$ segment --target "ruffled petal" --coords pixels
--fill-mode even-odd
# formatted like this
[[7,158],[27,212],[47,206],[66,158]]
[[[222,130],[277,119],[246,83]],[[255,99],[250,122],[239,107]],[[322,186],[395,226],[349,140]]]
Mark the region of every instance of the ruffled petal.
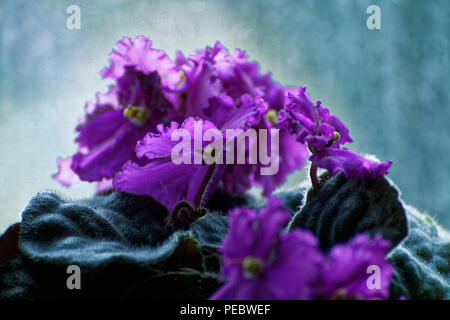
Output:
[[80,180],[77,174],[71,169],[72,161],[72,157],[65,157],[67,158],[58,157],[57,160],[58,172],[52,175],[52,178],[56,180],[62,185],[68,187],[70,187],[80,182]]
[[118,172],[114,178],[114,187],[119,191],[151,196],[170,210],[180,201],[184,200],[193,203],[204,178],[208,171],[209,165],[183,165],[185,164],[176,165],[168,159],[159,159],[151,161],[147,165],[141,166],[136,163],[129,162],[124,165],[120,172]]
[[[376,299],[387,299],[389,295],[390,282],[393,272],[393,268],[387,261],[385,257],[390,247],[390,243],[377,235],[372,241],[368,235],[362,234],[352,239],[349,243],[335,245],[330,251],[327,263],[322,272],[322,298],[329,299],[363,299],[367,300]],[[369,288],[368,284],[368,280],[373,270],[369,269],[370,266],[380,272],[380,288]]]
[[309,159],[319,167],[326,169],[333,175],[337,174],[338,172],[342,172],[346,178],[369,178],[374,179],[387,173],[388,170],[392,163],[391,161],[379,162],[371,161],[358,154],[346,149],[324,148],[311,156]]

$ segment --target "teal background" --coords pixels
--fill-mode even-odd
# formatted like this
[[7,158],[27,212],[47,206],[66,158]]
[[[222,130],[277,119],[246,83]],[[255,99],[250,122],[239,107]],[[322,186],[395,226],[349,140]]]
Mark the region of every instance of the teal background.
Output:
[[[59,155],[69,155],[75,152],[74,129],[77,117],[82,114],[85,100],[93,99],[96,91],[104,91],[108,84],[100,79],[99,72],[108,62],[108,55],[119,38],[144,34],[152,39],[156,48],[165,49],[172,57],[177,48],[189,53],[219,40],[230,49],[238,47],[246,50],[252,60],[258,60],[263,71],[270,71],[281,84],[293,86],[306,85],[313,100],[320,100],[346,123],[355,142],[350,148],[357,152],[374,154],[380,159],[394,161],[389,176],[400,188],[404,200],[435,217],[450,228],[450,159],[449,60],[450,0],[383,0],[221,1],[72,1],[60,0],[48,1],[0,0],[0,232],[19,218],[22,210],[31,196],[40,190],[56,190],[74,199],[93,194],[94,185],[84,184],[66,190],[49,177],[56,169],[55,159]],[[66,25],[66,7],[74,3],[81,7],[81,30],[67,30]],[[367,30],[366,25],[366,9],[372,3],[381,7],[381,30]],[[302,172],[290,178],[290,185],[302,178]]]

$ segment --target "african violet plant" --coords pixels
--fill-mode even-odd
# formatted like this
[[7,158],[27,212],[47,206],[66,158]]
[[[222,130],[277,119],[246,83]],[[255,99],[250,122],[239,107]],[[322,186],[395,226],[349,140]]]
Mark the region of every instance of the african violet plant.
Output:
[[[97,182],[97,195],[90,199],[69,202],[59,195],[47,192],[36,194],[24,210],[21,222],[10,227],[0,239],[0,299],[86,298],[306,299],[348,299],[449,298],[449,234],[430,218],[403,204],[393,183],[385,176],[392,162],[368,159],[341,146],[352,142],[347,127],[320,102],[313,103],[306,93],[306,87],[286,88],[273,81],[270,75],[261,75],[257,63],[248,61],[244,52],[236,49],[232,54],[218,42],[187,57],[178,52],[174,61],[163,51],[154,49],[150,40],[142,36],[135,39],[123,38],[110,55],[110,65],[101,72],[102,78],[112,80],[107,93],[98,93],[95,102],[88,102],[76,128],[78,150],[73,156],[57,159],[59,170],[53,177],[66,187],[82,181]],[[278,189],[289,173],[304,166],[310,160],[310,180],[291,190]],[[83,290],[68,290],[66,286],[66,268],[71,265],[80,266],[83,276]],[[253,187],[262,188],[260,197],[248,191]]]

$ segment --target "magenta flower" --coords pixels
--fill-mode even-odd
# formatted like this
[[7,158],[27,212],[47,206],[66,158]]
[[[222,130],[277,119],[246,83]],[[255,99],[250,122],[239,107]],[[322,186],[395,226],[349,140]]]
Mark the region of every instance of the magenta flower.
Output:
[[[245,54],[238,49],[231,55],[218,41],[213,48],[208,47],[187,59],[179,52],[177,56],[177,64],[173,63],[163,51],[154,49],[150,40],[143,37],[138,37],[134,40],[125,38],[118,42],[117,47],[110,55],[110,66],[102,70],[102,77],[115,80],[106,94],[97,94],[97,101],[86,103],[85,114],[80,120],[77,129],[79,134],[75,141],[79,144],[79,150],[70,160],[70,172],[62,173],[54,177],[65,176],[75,173],[83,181],[101,181],[99,187],[100,191],[111,185],[111,180],[128,160],[137,165],[147,165],[135,155],[135,144],[148,133],[155,132],[158,123],[169,124],[172,120],[180,123],[190,116],[212,122],[218,129],[231,128],[240,128],[269,129],[276,128],[277,113],[283,105],[283,88],[271,80],[270,74],[260,75],[257,63],[247,61]],[[300,167],[307,158],[306,144],[299,143],[284,129],[280,134],[279,169],[274,176],[260,176],[260,166],[254,165],[225,166],[217,169],[216,176],[221,176],[220,184],[226,192],[243,192],[255,184],[263,187],[265,195],[269,195],[278,185],[284,181],[288,173]],[[235,118],[237,109],[247,124],[245,128],[236,126],[228,121],[242,121]],[[253,114],[244,112],[253,108],[259,111]],[[292,144],[298,144],[298,148],[292,148]],[[131,169],[129,163],[124,169]]]
[[[180,127],[174,121],[167,129],[159,125],[157,134],[150,133],[146,135],[144,139],[137,144],[136,151],[139,161],[129,162],[123,166],[122,170],[116,174],[113,185],[117,190],[139,194],[145,194],[153,197],[171,210],[178,201],[186,200],[198,207],[208,191],[213,191],[220,182],[226,185],[227,190],[243,187],[245,191],[251,185],[248,174],[239,175],[245,171],[230,172],[227,167],[253,167],[249,165],[227,165],[225,161],[213,167],[203,162],[203,154],[205,147],[213,141],[203,141],[203,136],[207,130],[214,129],[224,138],[220,143],[221,148],[226,151],[227,142],[225,133],[227,129],[248,129],[252,123],[261,117],[262,110],[261,105],[254,103],[253,99],[244,99],[239,109],[232,106],[217,109],[219,128],[214,122],[188,118]],[[189,137],[189,148],[183,148],[180,153],[180,158],[189,159],[190,164],[183,160],[178,162],[172,158],[172,153],[179,140],[172,141],[171,137],[175,130],[179,131],[178,136],[184,141]],[[195,127],[202,128],[196,134]],[[225,179],[229,177],[237,179],[229,181]],[[195,161],[196,153],[200,160]],[[184,137],[183,130],[189,134]],[[201,142],[196,145],[196,140]],[[234,152],[236,158],[238,152]],[[234,141],[230,142],[234,145]]]
[[[308,152],[305,144],[298,142],[287,130],[280,130],[277,146],[279,150],[272,150],[272,139],[270,134],[267,135],[267,145],[268,153],[274,156],[277,152],[278,156],[275,161],[278,163],[278,170],[276,174],[270,175],[261,175],[261,169],[270,166],[259,161],[255,164],[239,165],[229,165],[220,169],[225,170],[222,180],[222,187],[224,191],[228,193],[243,192],[255,185],[261,187],[265,196],[269,196],[279,185],[285,181],[287,175],[291,172],[301,167],[307,159]],[[243,108],[250,109],[251,106],[256,107],[257,112],[247,115],[248,120],[245,129],[251,128],[259,132],[262,128],[268,132],[273,129],[279,129],[276,123],[276,110],[270,109],[266,101],[259,97],[253,98],[248,93],[241,97],[238,107]],[[226,113],[234,109],[222,102],[230,100],[222,98],[221,102],[216,102],[212,99],[212,110],[210,119],[220,127],[229,116]],[[256,146],[259,142],[253,137],[249,137],[249,146]]]
[[283,104],[283,88],[274,82],[269,74],[262,75],[259,71],[259,67],[257,63],[248,61],[244,52],[236,48],[232,55],[224,48],[220,42],[216,42],[213,47],[207,47],[186,59],[180,52],[177,56],[177,62],[184,71],[186,76],[186,85],[188,88],[185,107],[187,116],[196,116],[207,119],[208,113],[210,107],[210,99],[219,95],[227,95],[233,102],[238,103],[242,95],[249,94],[254,97],[261,97],[268,103],[271,109],[280,110]]
[[346,149],[328,148],[324,148],[314,153],[310,158],[311,161],[319,166],[319,167],[327,169],[332,175],[342,172],[346,178],[355,177],[367,177],[371,179],[374,179],[387,173],[388,170],[392,163],[391,161],[377,162],[369,160],[358,154]]
[[[268,150],[271,156],[271,163],[264,163],[258,159],[254,159],[255,153],[251,154],[250,149],[256,150],[262,138],[256,130],[254,136],[249,136],[244,150],[239,150],[237,141],[227,135],[228,129],[237,129],[243,131],[249,129],[277,129],[266,117],[267,105],[261,98],[253,98],[248,93],[241,97],[239,105],[232,104],[227,97],[219,96],[212,100],[211,121],[202,121],[208,125],[202,127],[201,136],[194,136],[194,126],[203,122],[189,117],[180,128],[189,132],[189,137],[201,140],[207,129],[216,129],[221,135],[222,140],[220,144],[222,151],[221,162],[216,161],[213,168],[201,163],[192,161],[188,164],[174,164],[171,158],[171,152],[178,142],[169,140],[172,133],[179,128],[174,124],[166,130],[160,128],[160,134],[149,133],[143,140],[139,142],[136,150],[139,161],[128,162],[114,178],[114,186],[117,190],[134,193],[148,195],[172,209],[177,202],[186,200],[197,206],[201,205],[203,199],[211,192],[220,185],[225,192],[232,193],[245,191],[255,184],[263,187],[265,195],[270,195],[277,185],[281,183],[289,171],[301,165],[306,158],[306,154],[294,153],[290,164],[286,162],[284,156],[289,154],[292,145],[283,144],[287,140],[282,140],[281,144],[284,154],[278,157],[272,148],[272,133],[267,134],[264,144],[269,146]],[[209,142],[202,142],[197,154],[202,155]],[[235,150],[233,158],[229,159],[226,153],[230,148]],[[273,174],[263,174],[264,169],[270,170],[271,166],[275,168]],[[189,159],[193,156],[193,150],[191,154],[182,154]],[[300,144],[293,139],[291,143]],[[189,184],[180,182],[189,180]],[[172,173],[176,173],[176,177],[172,177]]]
[[65,158],[57,157],[58,172],[52,175],[52,177],[64,186],[68,187],[76,184],[80,182],[78,175],[77,175],[72,171],[71,167],[72,163],[72,159],[71,157]]
[[117,43],[117,49],[110,54],[110,66],[101,71],[103,78],[111,78],[116,82],[111,85],[107,94],[97,94],[97,103],[87,103],[85,110],[87,114],[80,120],[77,130],[79,134],[76,140],[79,146],[79,151],[72,157],[70,169],[78,175],[81,180],[88,181],[99,181],[112,178],[116,172],[120,170],[123,164],[129,160],[136,160],[135,149],[137,141],[143,138],[146,133],[155,129],[158,123],[164,123],[170,120],[178,120],[173,106],[170,101],[174,101],[175,92],[182,83],[183,79],[178,68],[163,51],[153,49],[151,41],[141,36],[133,40],[125,38]]
[[[222,125],[222,118],[228,118],[223,113],[229,112],[235,104],[238,108],[241,103],[249,103],[250,96],[255,99],[255,103],[263,105],[265,110],[253,128],[258,129],[264,129],[279,128],[276,124],[278,111],[282,109],[284,98],[284,89],[272,80],[270,74],[260,75],[258,63],[249,62],[244,52],[236,48],[232,54],[217,41],[213,47],[207,47],[186,59],[182,54],[178,53],[177,62],[186,74],[186,96],[184,105],[181,109],[189,116],[195,116],[214,122],[218,128]],[[308,155],[307,148],[304,143],[298,143],[290,133],[282,130],[279,136],[279,171],[274,175],[260,175],[260,166],[251,165],[229,166],[223,168],[227,173],[223,175],[227,182],[223,184],[224,192],[242,192],[254,185],[262,187],[266,196],[270,195],[272,191],[284,181],[289,173],[301,167],[304,163]]]
[[339,139],[332,141],[334,146],[338,146],[347,143],[353,142],[349,135],[349,131],[343,123],[336,117],[330,114],[329,110],[321,105],[320,100],[314,105],[306,93],[306,87],[299,87],[297,94],[292,90],[286,90],[285,107],[283,111],[287,113],[291,117],[285,120],[294,120],[291,124],[297,132],[298,139],[302,142],[307,142],[314,148],[322,148],[334,138],[334,132],[339,133]]
[[[323,299],[359,299],[372,300],[387,299],[389,295],[390,282],[393,274],[393,268],[385,258],[386,254],[390,247],[389,241],[383,240],[378,234],[372,241],[367,234],[360,234],[355,237],[346,244],[338,244],[332,247],[327,260],[322,271],[320,291],[319,297]],[[377,276],[379,276],[379,284],[376,283]],[[373,282],[371,276],[373,272]],[[379,272],[379,275],[374,273]]]
[[338,172],[342,172],[346,178],[356,177],[357,178],[362,178],[366,177],[373,178],[386,174],[392,163],[391,161],[381,162],[370,161],[359,155],[346,149],[340,149],[340,146],[346,143],[352,143],[352,139],[349,135],[349,131],[339,118],[330,114],[329,110],[321,105],[319,100],[315,105],[306,94],[306,87],[300,87],[297,93],[291,89],[286,91],[285,107],[280,113],[280,117],[279,126],[287,129],[291,132],[295,133],[299,142],[306,143],[313,154],[310,158],[314,165],[328,170],[333,175]]
[[222,261],[221,278],[228,281],[209,299],[220,300],[236,299],[241,300],[256,299],[260,300],[269,299],[310,299],[314,296],[315,286],[319,280],[322,257],[317,247],[317,241],[311,233],[297,230],[287,233],[280,234],[281,228],[289,221],[290,215],[281,205],[279,199],[271,198],[267,207],[262,209],[258,212],[247,208],[239,208],[232,210],[229,214],[229,232],[219,249],[222,254]]
[[148,74],[155,72],[161,77],[161,86],[165,89],[169,89],[169,92],[178,89],[183,83],[183,77],[175,63],[173,63],[164,51],[152,48],[152,41],[144,36],[138,36],[133,40],[127,37],[124,38],[117,43],[117,48],[110,55],[110,66],[103,69],[101,73],[103,78],[119,79],[123,77],[128,67],[133,66],[139,73]]
[[[243,207],[232,210],[229,214],[229,231],[219,250],[222,255],[221,279],[227,281],[210,299],[260,300],[265,299],[384,299],[388,298],[393,269],[385,257],[390,245],[378,235],[372,240],[365,234],[358,235],[346,244],[336,244],[326,255],[317,248],[317,240],[310,232],[297,230],[285,232],[281,231],[290,217],[286,210],[280,207],[280,200],[270,197],[268,206],[258,211]],[[372,275],[375,271],[380,273]]]
[[[176,164],[172,161],[171,154],[173,149],[178,142],[170,140],[172,133],[177,130],[187,130],[194,138],[194,133],[195,125],[201,124],[203,135],[206,130],[216,128],[211,122],[199,120],[197,121],[192,118],[188,118],[180,127],[175,121],[171,123],[170,127],[164,128],[162,124],[157,127],[158,133],[149,133],[137,144],[136,153],[139,158],[139,162],[128,161],[123,167],[121,171],[117,173],[114,179],[113,184],[116,190],[138,194],[144,194],[152,197],[164,205],[171,211],[179,201],[184,200],[194,203],[199,201],[203,195],[202,184],[207,177],[209,166],[205,164],[194,164],[194,158],[196,151],[198,154],[201,150],[195,150],[194,140],[190,141],[190,151],[183,150],[182,156],[191,159],[191,164]],[[206,146],[204,143],[201,146],[202,149]]]

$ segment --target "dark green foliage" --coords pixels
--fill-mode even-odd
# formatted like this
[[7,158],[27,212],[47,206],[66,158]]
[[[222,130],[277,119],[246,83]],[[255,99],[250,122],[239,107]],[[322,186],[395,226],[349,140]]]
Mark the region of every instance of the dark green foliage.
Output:
[[194,237],[199,243],[200,245],[205,246],[216,249],[218,247],[219,247],[223,239],[227,232],[228,226],[228,220],[226,216],[221,215],[214,213],[207,213],[206,215],[200,218],[194,222],[191,226],[191,230]]
[[358,233],[366,232],[372,235],[379,233],[386,239],[390,241],[393,246],[403,239],[407,231],[406,217],[398,196],[398,192],[384,176],[374,180],[346,179],[341,173],[326,180],[314,195],[310,190],[305,205],[295,215],[288,228],[303,228],[312,231],[318,238],[322,249],[326,250],[336,243],[346,242]]
[[286,189],[281,189],[274,192],[274,196],[280,198],[283,202],[284,206],[293,214],[299,211],[304,204],[305,196],[306,193],[311,186],[310,181],[306,181],[297,186],[292,188]]
[[[216,192],[210,200],[207,214],[192,223],[188,229],[168,233],[167,224],[168,210],[149,197],[118,193],[75,202],[67,201],[52,193],[41,193],[32,198],[23,213],[23,221],[0,237],[0,246],[6,255],[0,262],[0,299],[206,299],[219,287],[220,256],[217,251],[227,233],[228,221],[226,214],[232,208],[243,205],[257,208],[264,205],[264,200],[247,194],[231,196]],[[344,242],[360,232],[379,233],[395,245],[388,257],[395,270],[391,288],[391,299],[405,296],[409,299],[450,299],[450,235],[431,219],[399,201],[397,191],[386,178],[371,180],[345,179],[341,174],[324,181],[319,191],[314,194],[307,182],[289,190],[279,190],[275,194],[294,215],[289,228],[307,228],[318,236],[322,248],[327,249],[335,243]],[[66,283],[68,276],[66,269],[71,264],[80,266],[82,277],[82,290],[68,290]],[[408,237],[399,244],[408,230]]]
[[[167,209],[149,197],[118,193],[76,202],[69,202],[52,193],[40,193],[31,199],[23,213],[19,245],[22,253],[0,265],[0,299],[54,299],[117,298],[133,296],[134,288],[142,288],[142,280],[151,279],[155,297],[157,291],[169,293],[173,289],[179,291],[179,296],[190,293],[186,297],[206,297],[212,293],[212,288],[218,285],[216,275],[207,273],[203,277],[198,274],[211,270],[218,271],[219,257],[215,251],[220,244],[227,231],[227,217],[211,212],[192,223],[191,228],[168,234],[166,229]],[[68,290],[66,284],[67,276],[66,270],[69,265],[76,265],[80,267],[82,275],[82,290]],[[191,281],[196,281],[196,295],[182,285],[190,285]],[[161,279],[173,279],[165,284]],[[192,271],[180,272],[188,268]],[[170,285],[176,286],[170,290]]]
[[148,265],[158,262],[171,254],[179,244],[182,234],[176,234],[166,237],[164,227],[164,220],[167,215],[166,209],[148,197],[117,193],[104,197],[97,197],[84,204],[66,202],[56,195],[49,193],[41,193],[32,198],[30,202],[23,212],[20,248],[25,255],[34,260],[65,265],[76,264],[90,268],[103,267],[109,263],[120,262]]
[[391,252],[388,259],[394,267],[395,271],[391,286],[391,297],[396,298],[403,295],[408,299],[443,299],[450,300],[450,234],[429,217],[417,211],[415,208],[405,205],[409,223],[409,233],[407,238]]
[[223,239],[226,235],[228,230],[228,220],[226,216],[221,215],[214,213],[207,213],[207,214],[194,222],[191,226],[191,231],[194,237],[200,246],[200,252],[202,256],[202,269],[205,271],[218,273],[220,270],[220,257],[216,250],[221,244]]
[[30,273],[23,264],[23,255],[20,255],[0,265],[0,300],[11,299],[33,299],[33,295],[30,289],[34,283],[33,279]]

